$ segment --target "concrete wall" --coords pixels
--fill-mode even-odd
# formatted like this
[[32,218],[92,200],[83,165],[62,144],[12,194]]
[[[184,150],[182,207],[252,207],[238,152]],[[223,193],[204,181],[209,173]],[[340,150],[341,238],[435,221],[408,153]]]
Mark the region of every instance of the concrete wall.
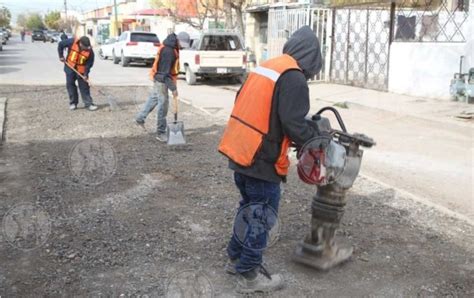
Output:
[[[455,73],[459,72],[459,64],[460,56],[465,56],[463,64],[463,72],[467,73],[470,67],[474,67],[474,8],[474,1],[471,0],[470,5],[471,9],[469,13],[469,17],[463,25],[462,32],[467,41],[463,43],[404,42],[393,42],[390,51],[389,88],[389,92],[399,93],[408,95],[434,98],[449,99],[449,87],[450,81]],[[462,13],[455,16],[462,17]]]
[[415,96],[449,99],[449,85],[454,73],[459,71],[459,59],[461,55],[465,55],[466,43],[436,43],[394,42],[391,47],[390,54],[389,85],[389,92],[405,94]]

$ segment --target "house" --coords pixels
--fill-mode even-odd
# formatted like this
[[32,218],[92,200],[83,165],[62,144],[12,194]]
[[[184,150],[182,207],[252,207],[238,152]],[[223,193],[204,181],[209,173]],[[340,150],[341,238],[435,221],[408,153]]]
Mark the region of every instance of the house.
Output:
[[264,60],[280,54],[284,43],[289,35],[303,25],[309,25],[319,38],[324,61],[322,73],[315,80],[417,96],[449,99],[449,82],[454,73],[458,72],[460,56],[465,56],[462,72],[467,72],[473,65],[474,14],[468,0],[437,0],[429,1],[403,0],[360,0],[302,1],[277,2],[269,0],[253,0],[247,8],[246,37],[246,45],[254,51],[257,64]]
[[[246,31],[245,40],[246,44],[253,52],[256,64],[257,64],[277,55],[281,52],[287,33],[287,21],[280,22],[280,28],[274,23],[272,24],[268,17],[276,12],[291,11],[296,10],[305,11],[302,13],[309,13],[310,8],[319,7],[324,7],[327,1],[323,0],[289,0],[285,1],[267,0],[249,0],[246,10],[246,23],[245,21]],[[301,25],[306,24],[306,16],[304,21]]]

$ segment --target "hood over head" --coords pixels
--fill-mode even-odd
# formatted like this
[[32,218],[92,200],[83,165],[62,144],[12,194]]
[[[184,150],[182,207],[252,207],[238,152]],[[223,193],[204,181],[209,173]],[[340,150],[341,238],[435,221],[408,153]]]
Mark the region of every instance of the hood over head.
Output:
[[310,79],[320,72],[322,65],[322,59],[319,40],[309,26],[304,26],[294,32],[285,44],[283,48],[283,53],[292,56],[297,62],[300,68],[302,69],[306,79]]
[[175,33],[170,33],[163,42],[164,45],[173,48],[178,49],[178,41],[177,37]]

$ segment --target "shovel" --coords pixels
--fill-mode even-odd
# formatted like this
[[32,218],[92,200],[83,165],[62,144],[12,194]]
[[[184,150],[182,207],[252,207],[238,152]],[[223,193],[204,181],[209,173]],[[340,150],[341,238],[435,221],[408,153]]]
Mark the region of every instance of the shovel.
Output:
[[182,121],[178,121],[178,100],[177,96],[173,96],[174,106],[174,121],[167,126],[167,140],[168,138],[167,144],[170,145],[181,145],[186,143],[184,133],[184,124]]
[[[109,94],[107,94],[100,89],[98,87],[97,90],[102,96],[106,97],[111,110],[113,111],[118,110],[120,110],[120,108],[117,101],[114,97]],[[91,87],[92,87],[92,84],[80,73],[75,69],[70,66],[65,62],[63,62],[66,66],[72,70],[79,76]]]

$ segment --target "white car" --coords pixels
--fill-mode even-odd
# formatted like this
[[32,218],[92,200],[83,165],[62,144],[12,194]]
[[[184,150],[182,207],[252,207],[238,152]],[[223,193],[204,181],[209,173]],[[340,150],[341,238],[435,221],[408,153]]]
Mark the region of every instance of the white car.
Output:
[[103,59],[108,59],[108,58],[113,56],[113,52],[114,46],[117,40],[117,38],[113,38],[107,39],[105,40],[104,44],[101,45],[98,52],[100,58]]
[[120,63],[124,67],[128,66],[132,62],[141,62],[150,65],[153,63],[160,43],[156,33],[133,31],[125,31],[120,36],[118,40],[114,45],[112,55],[114,64]]

